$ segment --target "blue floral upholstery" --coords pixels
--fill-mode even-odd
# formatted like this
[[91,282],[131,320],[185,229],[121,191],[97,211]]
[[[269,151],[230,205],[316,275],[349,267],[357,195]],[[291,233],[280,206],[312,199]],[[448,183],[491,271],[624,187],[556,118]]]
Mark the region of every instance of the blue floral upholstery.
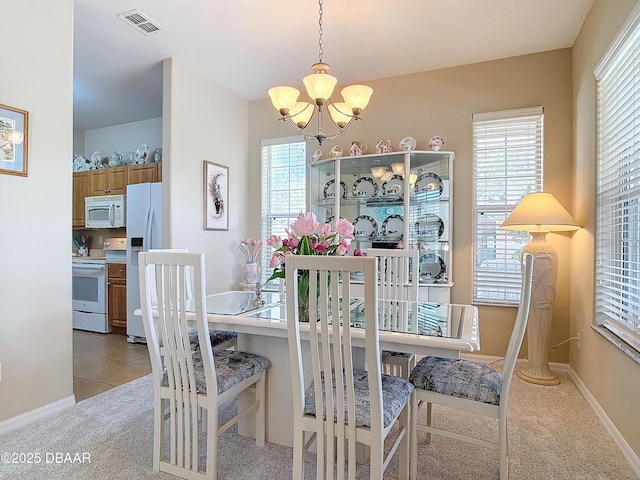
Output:
[[[268,360],[263,357],[244,352],[228,350],[214,350],[213,355],[216,372],[218,387],[218,394],[222,393],[257,373],[266,370],[269,365]],[[207,392],[204,369],[201,350],[199,348],[192,353],[195,370],[196,380],[196,388],[198,393],[206,394]],[[162,382],[163,386],[168,386],[168,373],[165,371]]]
[[383,350],[382,349],[381,354],[382,357],[387,356],[397,357],[404,358],[410,358],[414,355],[413,353],[399,352],[393,351]]
[[409,380],[415,388],[472,400],[492,405],[499,405],[503,381],[502,375],[494,369],[489,366],[461,359],[453,359],[429,356],[419,361],[410,374]]
[[[220,330],[209,329],[209,335],[212,347],[215,348],[219,345],[223,343],[231,340],[237,338],[237,333]],[[196,327],[188,330],[189,341],[192,346],[192,349],[196,349],[199,348],[198,335]]]
[[[392,419],[396,418],[407,401],[407,397],[413,393],[414,387],[407,381],[398,377],[382,374],[383,421],[385,428],[391,423]],[[356,426],[371,427],[369,391],[368,386],[368,373],[363,370],[354,370],[355,415],[356,419]],[[313,381],[305,390],[305,402],[304,415],[316,416],[316,408]],[[325,384],[323,375],[322,387],[323,397],[325,392]],[[326,406],[323,404],[323,415],[326,419]],[[332,382],[335,383],[335,372],[332,370]],[[345,417],[347,413],[347,400],[345,396]],[[335,389],[333,394],[335,406]],[[334,411],[334,419],[337,412]]]

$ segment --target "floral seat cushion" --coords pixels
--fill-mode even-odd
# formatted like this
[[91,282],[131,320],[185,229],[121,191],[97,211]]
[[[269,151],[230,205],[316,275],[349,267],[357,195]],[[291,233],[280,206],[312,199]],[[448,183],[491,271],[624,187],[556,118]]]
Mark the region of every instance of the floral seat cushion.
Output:
[[[407,397],[413,393],[414,387],[407,381],[398,377],[382,374],[383,421],[385,428],[396,418],[407,401]],[[356,426],[370,427],[371,423],[368,381],[368,373],[363,370],[354,370],[355,415],[356,419]],[[305,415],[316,416],[316,408],[313,381],[305,390]],[[325,392],[325,383],[323,376],[322,387],[323,397]],[[345,417],[347,414],[347,400],[345,396]],[[326,419],[326,406],[323,405],[323,415]],[[335,372],[332,371],[333,383],[335,383]],[[335,389],[333,393],[335,403]],[[334,410],[334,419],[337,414]]]
[[414,353],[399,352],[386,350],[382,350],[381,353],[382,358],[383,357],[387,356],[392,357],[407,358],[408,359],[414,356]]
[[[244,380],[267,369],[269,365],[268,360],[260,356],[248,353],[229,350],[213,350],[213,356],[216,372],[218,388],[218,394],[223,393]],[[196,388],[198,393],[207,394],[207,389],[201,350],[197,349],[192,353],[195,371]],[[165,387],[169,385],[167,371],[165,371],[161,384]]]
[[[230,341],[237,338],[237,333],[233,332],[225,331],[221,330],[209,329],[209,335],[212,347],[215,348],[223,343]],[[189,341],[193,349],[199,348],[198,335],[196,327],[188,330]]]
[[453,359],[429,356],[419,361],[410,374],[409,380],[416,388],[443,394],[472,400],[492,405],[499,405],[503,379],[501,374],[489,366],[461,359]]

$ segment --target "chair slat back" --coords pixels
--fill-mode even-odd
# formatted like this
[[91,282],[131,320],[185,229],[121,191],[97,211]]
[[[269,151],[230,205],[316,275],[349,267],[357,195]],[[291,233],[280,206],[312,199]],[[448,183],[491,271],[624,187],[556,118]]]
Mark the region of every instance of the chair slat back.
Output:
[[213,398],[217,397],[217,384],[206,318],[204,271],[204,254],[169,251],[150,251],[139,254],[141,298],[144,328],[151,357],[154,388],[161,388],[163,382],[168,384],[168,389],[171,393],[170,408],[177,413],[170,418],[171,463],[198,471],[198,418],[198,395],[192,347],[188,335],[189,326],[193,321],[192,314],[187,315],[187,304],[194,313],[204,368],[206,389]]
[[530,253],[524,253],[521,262],[522,281],[519,307],[507,350],[504,363],[503,371],[503,402],[506,403],[506,395],[504,395],[508,391],[520,348],[522,343],[528,320],[532,290],[533,264],[534,258]]
[[417,304],[407,305],[406,301],[418,302],[419,272],[419,250],[386,249],[370,248],[366,251],[368,256],[376,256],[378,260],[378,278],[379,298],[389,302],[381,302],[379,316],[380,329],[396,331],[407,331],[408,308],[412,309],[413,324],[417,329]]
[[[332,452],[336,446],[338,454],[338,469],[344,469],[344,464],[341,460],[347,438],[355,438],[356,419],[355,414],[354,367],[359,365],[353,355],[353,342],[356,337],[365,339],[365,355],[368,374],[372,428],[381,429],[383,424],[381,383],[377,317],[377,259],[373,257],[298,256],[288,256],[285,263],[288,287],[286,292],[289,345],[294,396],[294,415],[302,417],[305,406],[305,388],[313,381],[317,416],[327,411],[327,418],[331,418],[331,412],[335,412],[335,422],[328,421],[326,427],[326,452]],[[299,302],[298,287],[298,271],[309,271],[309,355],[311,366],[311,375],[305,375],[298,309]],[[352,328],[349,304],[350,294],[350,272],[364,272],[365,281],[364,316],[365,328]],[[325,395],[322,388],[324,382],[326,392],[335,391],[335,395]],[[355,448],[355,442],[349,442],[349,448]],[[355,450],[348,455],[355,460]],[[332,463],[326,467],[333,471]]]

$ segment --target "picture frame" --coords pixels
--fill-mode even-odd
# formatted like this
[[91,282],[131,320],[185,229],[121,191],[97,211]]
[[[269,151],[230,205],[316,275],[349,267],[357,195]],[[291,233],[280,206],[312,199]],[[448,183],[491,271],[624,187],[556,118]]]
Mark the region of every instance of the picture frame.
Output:
[[204,202],[203,217],[205,230],[229,230],[229,167],[204,160]]
[[0,104],[0,174],[5,174],[21,176],[27,176],[28,154],[28,111]]

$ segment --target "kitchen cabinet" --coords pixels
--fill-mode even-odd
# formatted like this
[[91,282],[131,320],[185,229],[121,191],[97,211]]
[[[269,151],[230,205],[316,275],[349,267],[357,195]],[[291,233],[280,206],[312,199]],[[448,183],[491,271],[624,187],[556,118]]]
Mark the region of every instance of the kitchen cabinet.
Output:
[[123,167],[107,168],[103,169],[91,170],[88,179],[88,191],[87,196],[94,196],[111,195],[126,194],[127,178],[127,167]]
[[88,179],[89,171],[84,171],[80,172],[74,172],[73,177],[73,188],[72,203],[73,207],[72,226],[75,228],[84,228],[85,224],[85,206],[84,199],[87,195],[88,187]]
[[[431,151],[400,151],[391,153],[332,158],[310,163],[310,203],[319,221],[331,222],[334,227],[336,218],[345,218],[354,224],[353,248],[365,251],[370,247],[418,249],[420,261],[420,300],[447,303],[450,299],[452,265],[453,183],[453,152]],[[372,169],[386,168],[386,175],[381,178],[374,177]]]
[[132,165],[127,168],[127,184],[150,183],[161,181],[161,172],[160,163],[147,163],[149,164]]
[[114,333],[126,334],[127,315],[126,300],[126,265],[118,263],[107,263],[107,279],[108,285],[107,289],[108,299],[108,305],[107,309],[108,315],[108,321]]

